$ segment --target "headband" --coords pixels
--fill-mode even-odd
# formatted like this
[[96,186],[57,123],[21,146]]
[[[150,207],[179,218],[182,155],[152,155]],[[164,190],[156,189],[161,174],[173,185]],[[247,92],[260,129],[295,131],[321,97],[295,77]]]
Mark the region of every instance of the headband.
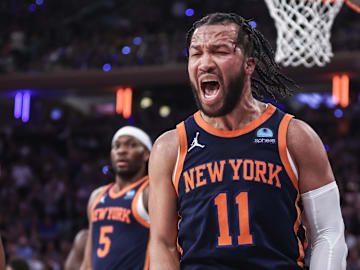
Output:
[[119,137],[124,135],[131,136],[137,139],[150,151],[151,151],[152,147],[152,143],[150,138],[149,135],[142,130],[136,127],[130,126],[127,126],[120,128],[114,135],[112,139],[112,146]]

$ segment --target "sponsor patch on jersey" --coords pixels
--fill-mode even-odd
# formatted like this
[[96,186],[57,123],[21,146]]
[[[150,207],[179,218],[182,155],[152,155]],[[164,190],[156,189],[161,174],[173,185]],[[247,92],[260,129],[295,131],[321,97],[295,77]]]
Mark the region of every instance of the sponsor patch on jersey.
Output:
[[125,194],[124,199],[132,199],[133,198],[135,194],[135,190],[130,190]]
[[257,137],[266,138],[271,138],[273,137],[273,133],[271,129],[267,128],[262,128],[258,129],[257,133]]
[[254,139],[254,143],[257,144],[275,144],[277,139],[273,138],[273,132],[271,129],[267,128],[261,128],[257,130],[256,137],[258,137]]

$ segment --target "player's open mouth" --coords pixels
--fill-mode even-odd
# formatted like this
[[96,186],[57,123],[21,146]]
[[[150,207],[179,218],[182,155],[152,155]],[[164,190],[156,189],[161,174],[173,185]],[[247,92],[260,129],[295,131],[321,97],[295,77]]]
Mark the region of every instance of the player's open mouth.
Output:
[[220,86],[219,82],[217,80],[211,79],[205,79],[201,81],[201,88],[203,95],[206,100],[211,100],[215,98],[219,92]]

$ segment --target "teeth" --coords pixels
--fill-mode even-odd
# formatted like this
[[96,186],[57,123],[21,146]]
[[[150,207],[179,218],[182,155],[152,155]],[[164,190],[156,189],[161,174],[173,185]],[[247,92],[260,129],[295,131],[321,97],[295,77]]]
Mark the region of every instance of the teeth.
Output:
[[204,80],[201,82],[205,83],[212,82],[216,82],[217,84],[217,81],[215,80]]

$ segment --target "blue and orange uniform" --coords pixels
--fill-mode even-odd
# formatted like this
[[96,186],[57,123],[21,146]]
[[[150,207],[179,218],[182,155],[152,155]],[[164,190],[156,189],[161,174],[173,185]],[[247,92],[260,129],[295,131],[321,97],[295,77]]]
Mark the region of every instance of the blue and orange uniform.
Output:
[[305,229],[301,222],[302,205],[300,199],[296,169],[288,152],[286,142],[287,127],[292,116],[284,113],[269,103],[261,116],[241,129],[230,131],[220,130],[211,126],[202,119],[199,111],[176,126],[179,138],[180,152],[175,171],[174,183],[177,194],[180,220],[178,235],[181,269],[192,270],[200,269],[283,270],[299,270],[304,268],[304,249],[306,245]]
[[148,256],[147,251],[149,235],[149,223],[140,212],[144,211],[142,199],[142,192],[148,184],[148,177],[144,177],[117,193],[114,192],[115,183],[107,185],[100,193],[94,202],[91,211],[92,233],[92,266],[94,270],[113,270],[118,269],[139,270],[148,269]]

